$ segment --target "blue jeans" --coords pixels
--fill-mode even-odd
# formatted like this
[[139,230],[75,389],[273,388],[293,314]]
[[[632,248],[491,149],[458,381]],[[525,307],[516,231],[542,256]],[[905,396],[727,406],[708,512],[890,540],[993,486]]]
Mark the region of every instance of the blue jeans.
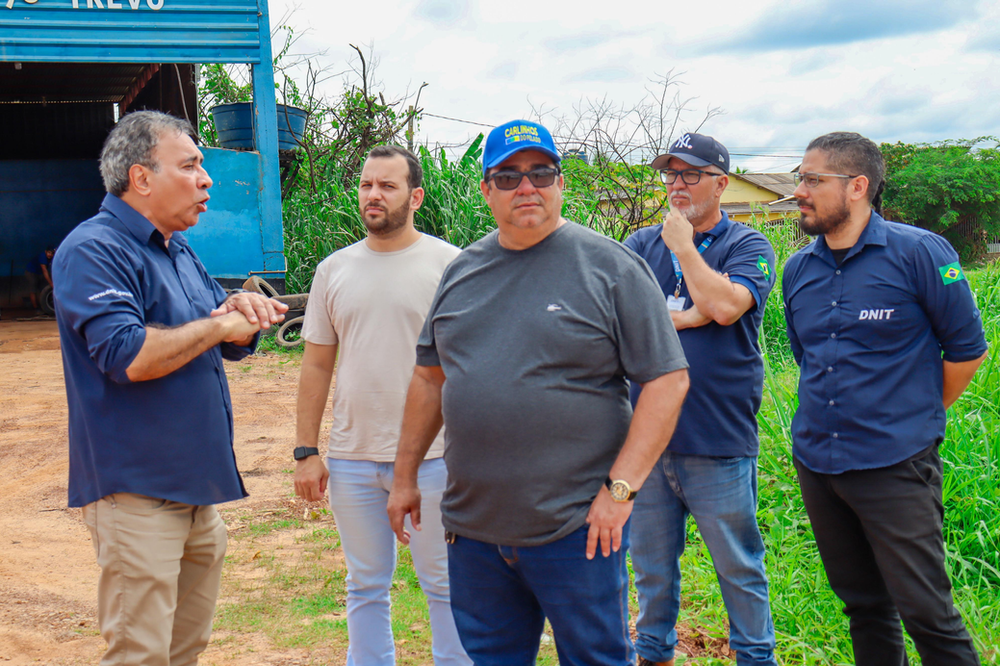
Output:
[[[328,458],[330,506],[334,514],[348,570],[346,607],[349,638],[347,666],[392,666],[395,662],[395,649],[390,620],[390,587],[396,563],[396,540],[388,522],[387,501],[393,477],[393,464]],[[447,472],[443,459],[425,460],[419,469],[418,484],[422,494],[421,513],[421,531],[414,531],[407,516],[406,526],[411,535],[410,550],[421,587],[428,599],[434,663],[438,666],[467,666],[471,663],[460,644],[450,608],[447,552],[440,512],[440,500],[446,484]]]
[[453,583],[452,608],[463,645],[477,666],[534,666],[546,616],[551,622],[560,665],[626,666],[634,663],[634,650],[629,636],[628,615],[628,574],[626,560],[629,527],[626,523],[622,548],[605,559],[599,551],[593,560],[587,560],[585,554],[588,526],[584,527],[557,541],[540,546],[524,547],[499,546],[459,536],[449,546],[449,571]]
[[657,463],[636,498],[632,518],[634,524],[632,557],[640,608],[637,629],[636,650],[645,658],[658,662],[672,659],[677,642],[676,623],[680,605],[681,580],[680,559],[685,543],[687,516],[693,516],[712,557],[730,622],[730,646],[736,652],[738,665],[777,664],[774,657],[775,635],[769,605],[768,586],[764,565],[764,547],[756,520],[757,496],[757,457],[719,458],[673,454],[667,451]]

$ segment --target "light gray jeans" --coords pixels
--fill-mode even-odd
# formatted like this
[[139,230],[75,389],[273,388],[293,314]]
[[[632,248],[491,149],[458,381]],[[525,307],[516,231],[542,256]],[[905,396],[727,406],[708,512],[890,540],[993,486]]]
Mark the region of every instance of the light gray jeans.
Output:
[[[334,514],[348,570],[346,607],[349,638],[347,666],[394,666],[395,650],[390,621],[390,588],[396,564],[396,540],[388,521],[387,502],[393,479],[393,464],[328,458],[330,506]],[[420,585],[428,600],[432,637],[432,651],[435,666],[468,666],[472,664],[461,645],[451,612],[446,543],[441,518],[440,504],[447,478],[444,459],[425,460],[419,469],[418,483],[421,493],[421,531],[414,530],[407,516],[406,528],[412,537],[409,546]]]

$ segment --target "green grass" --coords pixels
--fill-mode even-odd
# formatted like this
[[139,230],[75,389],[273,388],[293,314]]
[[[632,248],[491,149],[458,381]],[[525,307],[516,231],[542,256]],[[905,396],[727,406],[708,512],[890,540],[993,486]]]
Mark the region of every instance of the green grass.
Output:
[[[347,650],[345,567],[340,553],[340,541],[337,532],[327,520],[303,521],[281,510],[264,517],[234,511],[226,516],[230,529],[230,545],[215,626],[223,641],[235,647],[251,643],[238,637],[256,633],[264,634],[275,648],[308,648],[315,664],[327,663]],[[392,624],[401,664],[424,664],[430,661],[431,637],[426,599],[420,589],[408,549],[400,545],[398,566],[392,588]]]
[[[766,231],[777,249],[779,273],[766,310],[761,335],[766,364],[764,399],[758,418],[761,443],[759,463],[759,521],[766,546],[772,610],[777,634],[777,653],[782,663],[813,665],[852,664],[854,660],[842,604],[830,590],[815,543],[791,461],[791,420],[797,406],[798,371],[790,354],[781,303],[780,270],[791,251],[778,244],[793,231],[787,225],[777,225]],[[985,664],[1000,664],[1000,420],[1000,365],[996,353],[1000,340],[1000,262],[965,271],[983,316],[985,330],[993,355],[986,360],[962,397],[949,411],[946,438],[941,448],[945,469],[943,494],[946,513],[944,531],[948,551],[947,564],[954,587],[954,598]],[[683,605],[680,619],[713,635],[726,636],[727,622],[711,559],[695,528],[691,523],[687,548],[682,560],[684,580]],[[687,662],[702,664],[733,663],[725,660],[700,659]],[[911,641],[907,640],[912,665],[920,663]]]
[[[791,463],[790,421],[797,404],[798,369],[789,361],[782,312],[769,312],[764,321],[771,322],[769,345],[764,345],[767,359],[764,400],[758,419],[761,439],[759,520],[765,541],[773,611],[778,640],[778,653],[787,664],[853,664],[846,617],[826,581]],[[986,361],[961,399],[949,411],[947,435],[941,449],[945,467],[943,495],[946,512],[944,533],[948,551],[947,564],[954,587],[954,597],[985,664],[1000,663],[997,647],[1000,642],[1000,511],[1000,411],[996,397],[1000,391],[1000,368],[995,355]],[[721,629],[725,618],[707,551],[701,546],[685,554],[686,598],[695,608],[698,619]],[[996,350],[1000,336],[1000,263],[966,271],[980,308],[991,349]],[[781,308],[780,292],[772,295],[767,310]],[[910,643],[911,663],[921,663]]]
[[[776,283],[768,302],[760,335],[766,370],[763,406],[758,417],[761,442],[759,465],[759,519],[766,546],[772,606],[781,663],[827,665],[853,663],[847,620],[827,583],[791,462],[791,419],[797,406],[797,372],[786,335],[780,282],[784,263],[795,249],[796,228],[792,220],[761,226],[776,249]],[[941,449],[944,466],[945,539],[948,551],[947,564],[954,587],[954,597],[985,664],[1000,664],[1000,405],[1000,364],[995,353],[1000,343],[1000,263],[965,271],[980,308],[993,356],[986,360],[962,398],[949,410],[947,435]],[[422,151],[427,199],[416,220],[421,229],[464,247],[494,228],[492,218],[478,191],[477,145],[456,162]],[[336,249],[364,236],[357,213],[356,192],[339,190],[332,184],[325,201],[286,201],[286,246],[289,256],[289,289],[306,290],[317,262]],[[712,637],[724,638],[728,635],[726,614],[708,552],[691,524],[688,547],[683,557],[684,589],[680,620]],[[403,548],[394,594],[394,627],[406,642],[405,659],[428,662],[430,654],[425,602]],[[567,190],[565,213],[570,219],[595,212],[586,207],[586,194]],[[303,636],[322,630],[346,642],[346,631],[313,623]],[[538,663],[557,664],[553,645],[544,646]],[[728,660],[705,658],[687,660],[687,664],[730,664]],[[309,603],[328,603],[317,599],[290,610],[302,616]],[[921,663],[908,641],[912,665]],[[331,580],[328,573],[316,572],[316,580]]]

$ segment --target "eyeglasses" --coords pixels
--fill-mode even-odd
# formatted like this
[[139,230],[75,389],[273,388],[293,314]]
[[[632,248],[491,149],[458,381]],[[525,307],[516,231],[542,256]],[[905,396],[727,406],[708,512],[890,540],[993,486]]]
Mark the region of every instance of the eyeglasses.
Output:
[[531,183],[535,188],[543,188],[551,186],[561,172],[560,168],[545,167],[533,169],[527,172],[522,172],[511,170],[502,170],[489,175],[486,180],[492,180],[497,189],[508,191],[517,189],[526,175]]
[[714,176],[721,176],[726,174],[716,173],[698,169],[688,169],[680,170],[667,169],[659,171],[662,183],[669,185],[674,184],[679,174],[683,182],[688,185],[695,185],[699,183],[703,175]]
[[811,189],[817,187],[821,182],[821,177],[845,178],[848,179],[859,177],[855,175],[824,173],[793,173],[793,180],[795,184],[805,183],[806,187]]

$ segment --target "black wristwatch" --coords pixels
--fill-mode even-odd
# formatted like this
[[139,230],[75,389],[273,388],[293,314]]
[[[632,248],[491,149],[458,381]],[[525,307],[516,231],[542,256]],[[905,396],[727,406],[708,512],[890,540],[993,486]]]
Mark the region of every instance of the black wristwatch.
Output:
[[295,461],[298,461],[314,455],[318,455],[319,451],[317,447],[298,447],[294,449],[293,453]]
[[626,480],[612,480],[609,475],[604,483],[609,490],[612,498],[616,502],[627,502],[632,500],[637,496],[637,491],[632,489]]

